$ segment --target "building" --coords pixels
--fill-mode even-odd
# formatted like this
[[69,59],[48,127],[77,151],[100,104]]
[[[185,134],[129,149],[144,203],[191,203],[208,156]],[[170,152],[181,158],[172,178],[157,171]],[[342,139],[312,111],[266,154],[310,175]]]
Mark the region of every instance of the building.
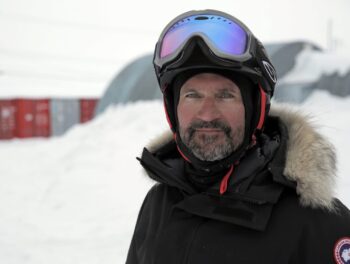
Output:
[[[299,103],[303,102],[315,89],[326,90],[335,95],[344,96],[350,95],[350,58],[343,58],[324,51],[316,45],[303,41],[293,41],[295,42],[271,43],[265,45],[267,52],[270,56],[276,68],[278,79],[273,99],[280,102]],[[162,96],[156,78],[152,62],[153,54],[148,54],[130,63],[119,72],[109,85],[97,108],[96,113],[101,113],[110,105],[126,103],[141,100],[149,100],[160,99]]]

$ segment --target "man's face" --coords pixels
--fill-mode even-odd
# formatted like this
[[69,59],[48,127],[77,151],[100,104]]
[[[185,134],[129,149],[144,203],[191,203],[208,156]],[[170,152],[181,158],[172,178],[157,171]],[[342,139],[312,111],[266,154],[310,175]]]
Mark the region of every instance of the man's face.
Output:
[[219,160],[229,156],[232,152],[238,148],[243,141],[245,126],[245,110],[240,91],[237,85],[229,79],[217,74],[211,73],[202,73],[194,76],[187,80],[181,88],[179,101],[177,109],[178,120],[179,124],[180,136],[185,145],[191,150],[196,157],[202,160],[209,161]]

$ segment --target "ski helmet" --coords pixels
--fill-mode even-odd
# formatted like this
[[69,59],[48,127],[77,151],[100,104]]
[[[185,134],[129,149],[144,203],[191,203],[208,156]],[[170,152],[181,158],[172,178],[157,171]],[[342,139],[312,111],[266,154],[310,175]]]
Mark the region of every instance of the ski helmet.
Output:
[[[171,21],[162,32],[155,48],[153,63],[157,79],[164,97],[164,104],[168,122],[173,132],[180,152],[186,160],[195,164],[200,168],[216,170],[230,165],[237,161],[250,143],[252,138],[263,129],[265,118],[269,110],[270,102],[277,79],[275,70],[262,44],[242,22],[229,14],[215,10],[203,10],[183,13]],[[204,162],[199,160],[188,150],[179,137],[179,130],[176,118],[176,111],[174,105],[174,80],[185,73],[191,77],[191,73],[206,72],[204,71],[230,74],[243,76],[251,81],[256,91],[257,100],[254,110],[254,118],[250,135],[245,135],[245,142],[240,149],[227,158],[219,162]]]

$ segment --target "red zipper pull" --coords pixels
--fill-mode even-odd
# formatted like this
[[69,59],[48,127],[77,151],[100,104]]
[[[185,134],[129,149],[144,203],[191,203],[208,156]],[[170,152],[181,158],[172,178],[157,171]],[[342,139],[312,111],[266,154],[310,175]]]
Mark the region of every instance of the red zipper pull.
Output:
[[228,172],[223,178],[220,185],[220,193],[221,195],[225,193],[227,189],[228,181],[230,177],[233,172],[234,168],[234,164],[233,166],[232,164]]

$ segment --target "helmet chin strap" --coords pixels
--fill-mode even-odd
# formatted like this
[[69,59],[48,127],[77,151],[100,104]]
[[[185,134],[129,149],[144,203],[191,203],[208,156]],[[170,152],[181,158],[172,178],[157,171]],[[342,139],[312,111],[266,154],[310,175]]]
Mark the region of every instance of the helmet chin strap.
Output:
[[174,137],[176,137],[176,135],[174,131],[173,126],[168,113],[165,99],[165,96],[163,96],[163,105],[166,116],[166,119],[170,128],[174,133]]
[[259,86],[260,96],[260,116],[258,124],[256,128],[258,130],[262,130],[265,120],[266,110],[267,96],[262,87],[260,83],[257,85]]
[[[267,96],[259,82],[260,102],[260,115],[258,124],[252,136],[252,141],[248,148],[254,146],[256,143],[256,136],[255,134],[257,130],[261,131],[263,127],[265,121],[266,113]],[[230,177],[234,172],[234,170],[235,166],[239,164],[239,160],[232,164],[229,170],[226,174],[222,179],[220,185],[220,195],[222,195],[227,191],[228,183]]]
[[[183,152],[181,150],[178,144],[177,145],[177,149],[180,154],[182,157],[182,158],[186,160],[187,162],[192,163],[189,158],[187,158]],[[172,134],[174,135],[174,139],[177,144],[177,135],[176,133]]]

